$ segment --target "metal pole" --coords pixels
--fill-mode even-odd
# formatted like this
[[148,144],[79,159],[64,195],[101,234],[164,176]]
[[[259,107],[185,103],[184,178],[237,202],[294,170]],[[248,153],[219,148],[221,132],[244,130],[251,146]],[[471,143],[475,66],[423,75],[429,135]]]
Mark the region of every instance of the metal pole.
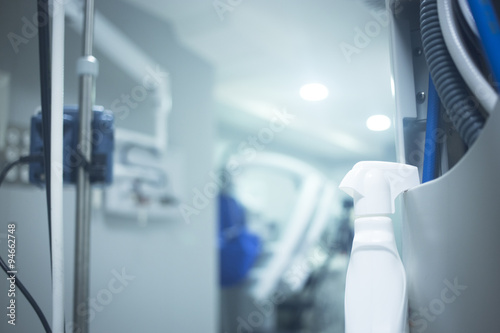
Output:
[[[76,328],[82,333],[88,333],[89,288],[90,284],[89,274],[90,264],[90,228],[91,206],[91,194],[88,170],[85,169],[85,163],[78,166],[77,182],[76,211],[75,254],[74,283],[73,322]],[[92,55],[94,27],[94,0],[85,0],[85,9],[83,43],[83,56],[79,61],[80,84],[79,103],[79,135],[77,147],[86,161],[91,162],[91,130],[92,112],[95,100],[95,80],[96,72],[92,73],[91,67],[97,67],[97,61]]]

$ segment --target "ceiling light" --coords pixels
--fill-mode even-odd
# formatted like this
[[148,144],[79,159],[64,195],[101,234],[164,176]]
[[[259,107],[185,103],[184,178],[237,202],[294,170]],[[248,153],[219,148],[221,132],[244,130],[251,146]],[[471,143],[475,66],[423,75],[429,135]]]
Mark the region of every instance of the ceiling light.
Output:
[[328,90],[324,85],[317,83],[310,83],[312,84],[307,84],[301,87],[300,91],[300,95],[304,100],[313,101],[319,101],[325,99],[328,95]]
[[390,118],[384,115],[373,115],[368,118],[366,122],[366,126],[371,130],[374,131],[383,131],[389,129],[391,125],[391,121]]

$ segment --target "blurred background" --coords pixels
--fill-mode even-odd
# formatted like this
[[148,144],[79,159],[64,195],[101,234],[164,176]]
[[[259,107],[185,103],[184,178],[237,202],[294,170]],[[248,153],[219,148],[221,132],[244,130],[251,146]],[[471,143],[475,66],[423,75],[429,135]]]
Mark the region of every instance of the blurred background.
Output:
[[[352,239],[352,202],[336,188],[344,175],[358,160],[396,160],[392,119],[395,108],[389,56],[389,19],[386,12],[361,1],[237,0],[108,0],[96,2],[95,55],[101,65],[96,84],[96,104],[114,113],[113,183],[92,188],[90,292],[88,319],[90,332],[168,332],[247,333],[344,332],[343,297],[346,270]],[[0,9],[0,140],[0,161],[3,165],[30,151],[30,118],[40,106],[40,93],[36,1],[0,1]],[[49,246],[44,187],[30,185],[27,165],[13,169],[0,189],[0,256],[7,257],[7,224],[16,222],[18,274],[49,319],[51,315],[50,268]],[[82,45],[82,4],[78,1],[67,1],[65,48],[65,105],[78,104],[78,80],[75,69]],[[79,332],[72,318],[75,205],[75,186],[64,186],[65,301],[67,332]],[[19,294],[16,327],[0,321],[1,332],[43,332],[42,327],[27,301]],[[1,306],[7,304],[8,281],[0,279]]]

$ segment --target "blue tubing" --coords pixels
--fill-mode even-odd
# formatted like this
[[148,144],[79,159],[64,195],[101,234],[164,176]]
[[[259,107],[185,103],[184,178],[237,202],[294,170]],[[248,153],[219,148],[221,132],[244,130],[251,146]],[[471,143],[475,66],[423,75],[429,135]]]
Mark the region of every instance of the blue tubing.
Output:
[[436,165],[437,152],[439,148],[439,144],[437,134],[439,124],[440,106],[440,99],[430,75],[429,76],[428,100],[427,111],[426,133],[425,142],[424,160],[422,178],[422,183],[430,181],[437,177],[437,163]]
[[486,54],[487,60],[496,82],[496,88],[500,93],[500,87],[498,84],[500,81],[500,25],[493,6],[490,0],[468,0],[469,5],[481,38],[481,43]]

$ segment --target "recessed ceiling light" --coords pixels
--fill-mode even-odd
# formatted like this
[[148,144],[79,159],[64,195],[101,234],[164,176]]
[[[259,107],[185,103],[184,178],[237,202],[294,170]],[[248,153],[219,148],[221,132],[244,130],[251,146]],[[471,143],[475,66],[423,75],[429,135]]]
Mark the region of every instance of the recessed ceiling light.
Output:
[[391,125],[391,121],[390,118],[384,115],[373,115],[368,118],[366,122],[366,126],[371,130],[374,131],[383,131],[389,129]]
[[328,95],[328,90],[324,85],[317,83],[310,83],[312,84],[307,84],[301,87],[300,91],[300,95],[304,100],[313,101],[319,101],[325,99]]

